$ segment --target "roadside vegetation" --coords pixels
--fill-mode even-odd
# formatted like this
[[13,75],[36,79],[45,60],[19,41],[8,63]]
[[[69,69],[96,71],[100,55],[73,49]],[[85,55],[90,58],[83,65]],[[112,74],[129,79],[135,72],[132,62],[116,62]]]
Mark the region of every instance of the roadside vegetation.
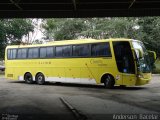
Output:
[[54,19],[44,19],[42,23],[42,28],[44,29],[43,34],[44,32],[45,39],[54,40],[66,40],[70,39],[89,38],[97,39],[118,38],[128,38],[140,40],[143,42],[148,50],[152,50],[156,52],[158,57],[160,57],[160,34],[159,36],[160,30],[160,17],[115,17],[111,18],[74,18]]
[[152,73],[156,74],[160,74],[160,58],[156,60],[155,64],[155,68],[154,68]]

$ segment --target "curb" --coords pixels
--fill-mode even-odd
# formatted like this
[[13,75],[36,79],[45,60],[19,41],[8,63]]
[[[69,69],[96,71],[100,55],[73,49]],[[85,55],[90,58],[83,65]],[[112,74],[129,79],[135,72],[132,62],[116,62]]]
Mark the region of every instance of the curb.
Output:
[[65,106],[73,113],[77,120],[87,120],[87,117],[79,112],[79,111],[70,104],[62,97],[60,97],[60,99]]

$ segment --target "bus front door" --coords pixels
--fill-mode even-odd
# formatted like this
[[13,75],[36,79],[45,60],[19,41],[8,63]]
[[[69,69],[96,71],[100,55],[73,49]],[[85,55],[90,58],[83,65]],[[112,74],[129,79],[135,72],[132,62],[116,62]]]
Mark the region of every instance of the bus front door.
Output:
[[130,86],[135,85],[136,80],[135,79],[135,65],[133,56],[130,44],[128,41],[115,41],[114,40],[113,45],[114,50],[115,58],[117,65],[118,71],[122,73],[122,77],[123,81],[122,85],[125,85]]

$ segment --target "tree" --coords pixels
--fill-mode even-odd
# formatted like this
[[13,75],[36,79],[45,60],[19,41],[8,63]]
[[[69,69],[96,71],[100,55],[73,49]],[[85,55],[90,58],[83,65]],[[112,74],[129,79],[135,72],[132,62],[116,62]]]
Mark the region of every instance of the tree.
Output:
[[46,38],[57,40],[71,39],[86,38],[104,39],[109,38],[130,38],[140,40],[144,42],[147,48],[148,49],[156,51],[158,56],[160,56],[160,40],[159,42],[160,36],[159,37],[160,27],[160,17],[140,17],[142,18],[136,17],[137,18],[129,17],[116,17],[112,18],[108,17],[109,18],[85,18],[79,19],[81,18],[52,19],[46,19],[44,23],[43,22],[43,27],[45,31]]
[[6,20],[6,24],[7,23],[5,26],[7,31],[6,30],[7,34],[6,32],[7,37],[7,41],[11,43],[12,44],[18,44],[16,43],[20,44],[22,42],[22,38],[23,36],[28,34],[28,33],[33,31],[34,28],[32,24],[30,19],[8,19],[10,20]]
[[133,27],[137,25],[136,21],[133,20],[128,18],[95,18],[93,19],[89,21],[88,21],[90,26],[88,27],[87,31],[83,31],[85,37],[85,34],[89,34],[87,36],[98,39],[104,39],[113,37],[116,38],[121,38],[119,37],[128,38],[132,38],[135,36],[133,35],[137,33],[137,30],[133,29]]
[[139,18],[139,19],[138,23],[143,34],[142,38],[141,40],[145,43],[146,47],[150,50],[152,50],[156,51],[157,55],[160,56],[160,34],[159,36],[160,30],[160,17],[146,17],[142,18]]
[[44,22],[42,26],[45,30],[45,33],[44,34],[46,35],[46,39],[62,40],[64,39],[68,40],[69,39],[77,39],[80,35],[81,31],[83,31],[86,27],[85,23],[84,23],[83,19],[65,18],[67,19],[47,19],[45,23]]
[[136,21],[132,20],[134,19],[122,18],[82,18],[84,19],[77,18],[79,19],[73,18],[69,18],[65,19],[47,19],[45,23],[43,23],[43,27],[45,30],[46,39],[47,38],[57,40],[69,39],[86,38],[91,38],[102,39],[112,37],[132,37],[135,35],[136,35],[137,30],[136,30],[132,28],[136,25]]
[[28,34],[31,30],[32,32],[34,28],[32,24],[31,25],[31,20],[29,19],[0,19],[0,48],[1,46],[0,51],[0,58],[3,59],[4,59],[4,53],[5,47],[9,44],[20,44],[22,42],[22,38],[23,36]]

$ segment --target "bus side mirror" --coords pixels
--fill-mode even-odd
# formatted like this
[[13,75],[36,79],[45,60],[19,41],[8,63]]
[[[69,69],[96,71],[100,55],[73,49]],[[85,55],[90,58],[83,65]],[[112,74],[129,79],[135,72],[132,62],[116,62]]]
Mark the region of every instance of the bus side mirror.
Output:
[[132,49],[132,52],[133,50],[136,55],[138,59],[139,59],[143,58],[143,54],[141,50],[139,49]]
[[153,64],[154,64],[157,58],[156,55],[157,54],[153,51],[149,51],[148,49],[148,54],[152,65]]

